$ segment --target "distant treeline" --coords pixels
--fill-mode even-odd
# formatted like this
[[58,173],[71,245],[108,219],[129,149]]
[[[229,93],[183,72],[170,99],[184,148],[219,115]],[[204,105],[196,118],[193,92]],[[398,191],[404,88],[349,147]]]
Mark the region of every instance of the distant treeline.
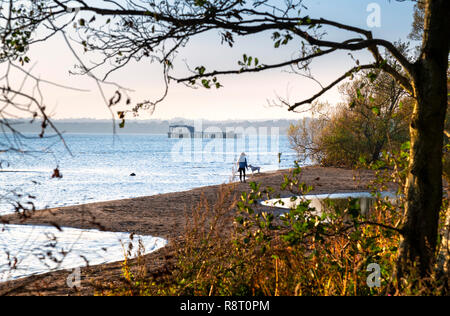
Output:
[[[160,120],[127,120],[124,128],[119,128],[120,121],[87,119],[65,119],[63,120],[54,120],[53,122],[60,132],[65,133],[98,133],[104,134],[113,133],[115,125],[115,133],[124,134],[166,134],[169,130],[169,126],[179,124],[197,126],[200,124],[203,129],[210,127],[214,127],[219,128],[225,131],[226,128],[236,128],[241,127],[245,129],[251,127],[257,130],[261,127],[269,129],[266,131],[270,134],[270,128],[274,128],[278,127],[280,135],[286,135],[290,125],[297,123],[297,121],[284,119],[279,120],[231,121],[233,120],[223,121],[213,121],[205,120],[197,121],[186,119]],[[14,124],[15,128],[22,133],[40,133],[41,129],[41,122],[37,121],[32,123],[28,120],[15,120],[9,122]]]

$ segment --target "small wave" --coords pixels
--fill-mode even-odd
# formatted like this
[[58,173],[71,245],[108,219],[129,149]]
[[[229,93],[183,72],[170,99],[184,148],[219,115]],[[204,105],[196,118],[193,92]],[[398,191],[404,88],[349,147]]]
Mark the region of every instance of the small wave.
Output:
[[50,171],[46,171],[30,170],[0,170],[0,173],[41,173],[48,172]]

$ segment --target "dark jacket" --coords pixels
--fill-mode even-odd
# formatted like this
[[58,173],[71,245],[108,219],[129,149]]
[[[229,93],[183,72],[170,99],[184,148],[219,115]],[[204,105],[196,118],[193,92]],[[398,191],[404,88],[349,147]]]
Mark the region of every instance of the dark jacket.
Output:
[[247,158],[244,158],[244,161],[239,161],[239,168],[242,169],[247,168],[248,170]]

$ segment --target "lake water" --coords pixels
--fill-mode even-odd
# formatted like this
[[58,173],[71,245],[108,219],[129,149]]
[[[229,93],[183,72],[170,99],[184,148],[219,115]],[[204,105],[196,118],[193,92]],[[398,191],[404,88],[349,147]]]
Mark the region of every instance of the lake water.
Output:
[[[197,187],[225,183],[231,180],[233,165],[243,150],[247,153],[249,164],[261,167],[261,172],[291,167],[296,155],[289,147],[288,139],[284,136],[252,136],[240,139],[170,139],[165,135],[101,135],[74,134],[63,136],[71,152],[69,152],[57,138],[16,140],[9,135],[0,135],[0,150],[12,146],[28,153],[0,152],[0,215],[13,212],[18,203],[28,208],[33,204],[38,209],[129,198],[186,190]],[[54,227],[3,225],[0,229],[0,282],[59,269],[70,269],[86,265],[86,260],[91,265],[122,260],[124,256],[122,244],[128,240],[128,234],[66,228],[61,232]],[[140,236],[145,247],[145,254],[154,251],[165,245],[166,241],[156,236]],[[50,178],[56,166],[61,171],[63,178]],[[281,164],[277,155],[281,152]]]
[[96,230],[85,230],[70,228],[64,228],[60,231],[53,227],[18,225],[4,225],[0,233],[0,282],[61,269],[66,270],[88,265],[93,265],[124,260],[126,251],[130,243],[134,246],[130,256],[135,257],[139,249],[139,239],[143,248],[141,253],[149,253],[164,247],[167,243],[165,239],[149,236],[134,236],[132,241],[128,233],[103,232]]
[[325,206],[324,202],[327,200],[334,201],[334,203],[340,203],[347,206],[349,199],[355,199],[358,201],[361,213],[363,215],[369,214],[371,207],[377,198],[386,199],[390,200],[391,202],[395,202],[397,198],[396,193],[386,191],[384,192],[380,192],[378,197],[368,192],[348,192],[342,193],[320,194],[308,194],[300,196],[296,196],[260,201],[261,205],[272,207],[274,209],[274,213],[282,214],[286,213],[286,210],[295,209],[301,202],[308,201],[310,202],[309,207],[314,208],[316,215],[321,215]]
[[[245,151],[250,164],[261,167],[261,172],[291,167],[295,158],[295,152],[291,150],[286,136],[252,136],[241,139],[170,139],[165,135],[93,135],[74,134],[63,136],[71,152],[70,154],[57,138],[24,140],[22,144],[13,144],[30,153],[24,154],[13,152],[0,153],[1,168],[0,173],[0,214],[11,213],[18,200],[23,206],[33,202],[37,209],[145,196],[162,193],[181,191],[197,187],[229,182],[234,164],[240,153]],[[51,179],[52,171],[58,166],[63,176],[61,179]],[[0,144],[15,141],[5,135],[0,135]],[[282,152],[281,163],[278,163],[278,152]]]

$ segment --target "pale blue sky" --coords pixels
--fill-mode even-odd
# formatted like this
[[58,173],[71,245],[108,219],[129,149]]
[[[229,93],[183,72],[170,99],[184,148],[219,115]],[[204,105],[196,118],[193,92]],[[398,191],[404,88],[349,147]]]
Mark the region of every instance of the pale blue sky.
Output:
[[[165,101],[158,106],[152,117],[147,113],[141,113],[141,118],[146,119],[151,118],[166,119],[175,117],[200,118],[217,120],[226,119],[241,119],[300,118],[299,114],[290,113],[284,108],[269,107],[268,102],[276,100],[278,96],[295,101],[307,98],[319,90],[318,85],[310,80],[281,70],[272,70],[256,74],[222,77],[220,81],[225,87],[218,90],[191,89],[179,84],[171,84],[169,94]],[[44,45],[40,45],[31,51],[32,60],[37,63],[34,72],[41,77],[65,84],[92,90],[85,93],[50,88],[46,88],[46,101],[55,118],[111,118],[110,113],[91,79],[68,76],[68,71],[74,63],[69,50],[65,47],[61,36]],[[372,30],[374,37],[395,41],[400,39],[405,40],[411,28],[413,4],[409,2],[352,0],[305,0],[309,9],[308,14],[312,17],[321,17]],[[241,59],[243,53],[258,57],[262,64],[279,61],[280,56],[290,58],[294,52],[298,41],[279,49],[274,49],[269,34],[262,34],[248,38],[236,38],[236,45],[232,48],[220,45],[220,37],[214,31],[193,39],[185,48],[180,50],[177,66],[180,74],[185,73],[184,59],[193,67],[204,64],[208,69],[221,69],[238,68],[237,61]],[[110,79],[134,90],[131,95],[133,101],[156,98],[162,93],[162,78],[159,67],[145,62],[131,64],[113,75]],[[353,66],[353,62],[346,52],[340,52],[315,60],[312,65],[312,72],[324,85]],[[369,28],[366,21],[369,14],[366,10],[369,3],[379,4],[381,8],[381,28]],[[340,97],[335,88],[321,99],[334,104],[340,101]],[[342,32],[328,34],[333,39],[345,39]],[[368,54],[354,54],[363,61],[368,58]]]

